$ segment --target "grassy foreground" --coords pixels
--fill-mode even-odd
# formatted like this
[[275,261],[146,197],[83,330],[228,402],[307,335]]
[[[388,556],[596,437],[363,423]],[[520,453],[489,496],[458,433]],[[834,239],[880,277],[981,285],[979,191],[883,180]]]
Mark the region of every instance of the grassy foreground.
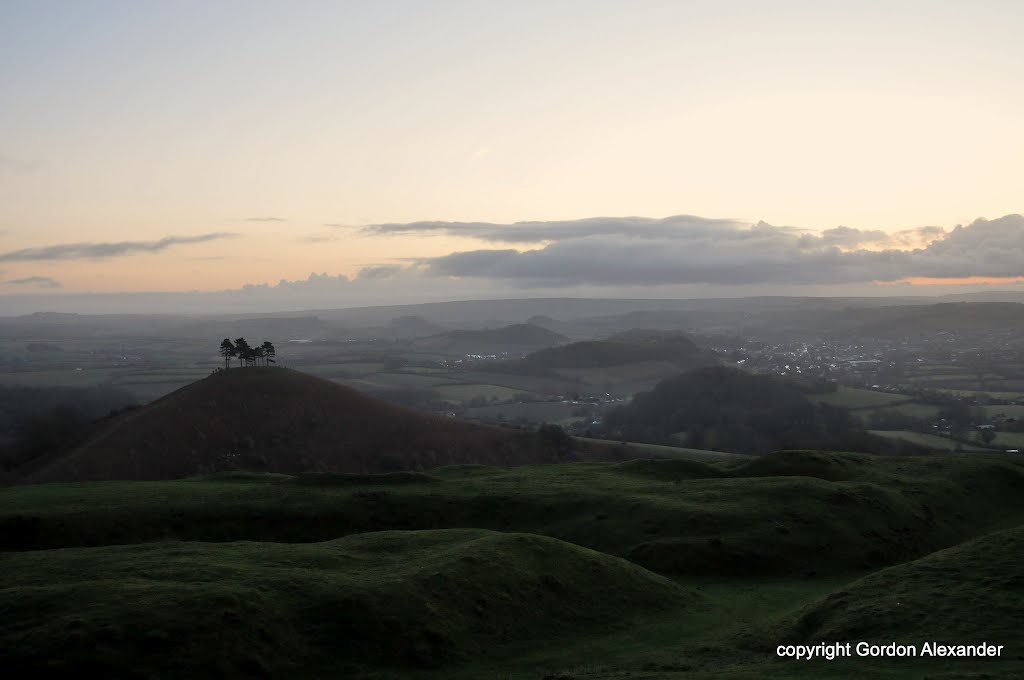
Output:
[[27,552],[7,556],[3,561],[6,577],[0,633],[9,651],[7,664],[23,674],[90,671],[104,677],[131,668],[146,675],[222,673],[232,675],[303,674],[311,667],[333,672],[358,672],[368,665],[432,667],[486,655],[496,644],[519,640],[553,639],[627,624],[629,614],[685,609],[696,597],[675,583],[622,560],[546,537],[465,529],[411,532],[374,532],[316,544],[159,542],[137,545]]
[[[567,464],[504,469],[462,465],[425,473],[268,475],[230,474],[168,482],[111,482],[13,487],[0,490],[0,573],[0,643],[7,668],[36,677],[92,671],[106,677],[588,678],[1019,677],[1024,671],[1024,566],[1024,460],[994,455],[895,458],[788,451],[747,461],[639,460],[616,464]],[[860,640],[1005,645],[1000,659],[867,659],[787,661],[776,658],[776,645]]]

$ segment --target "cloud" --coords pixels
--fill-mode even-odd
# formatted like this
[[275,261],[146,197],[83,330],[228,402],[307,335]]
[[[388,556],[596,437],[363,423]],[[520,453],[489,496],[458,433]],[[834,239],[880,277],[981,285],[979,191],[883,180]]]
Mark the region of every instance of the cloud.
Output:
[[899,248],[919,248],[924,247],[933,241],[945,236],[947,232],[944,228],[935,226],[928,226],[898,231],[890,235],[886,243],[892,247]]
[[322,226],[333,228],[345,229],[349,228],[353,228],[355,225],[344,223],[324,223]]
[[388,279],[396,276],[402,272],[404,268],[399,265],[378,265],[365,267],[359,271],[356,277],[359,280],[377,280]]
[[601,217],[562,221],[532,221],[507,224],[479,222],[448,222],[430,221],[401,224],[392,223],[369,225],[362,229],[363,235],[374,236],[442,233],[494,242],[519,243],[534,243],[584,238],[596,236],[615,236],[645,238],[686,239],[698,234],[712,234],[723,229],[736,230],[749,224],[729,219],[712,219],[686,215],[678,215],[660,219],[639,217]]
[[842,226],[824,230],[818,235],[808,233],[801,236],[799,243],[800,247],[805,249],[824,246],[826,247],[853,248],[864,245],[885,243],[888,239],[888,234],[880,230],[863,230]]
[[35,287],[51,289],[61,288],[61,283],[51,277],[43,276],[32,276],[24,278],[5,281],[3,285],[26,286],[35,286]]
[[206,242],[236,237],[237,234],[221,232],[192,236],[170,236],[154,241],[130,241],[99,243],[83,242],[22,249],[0,254],[0,262],[18,262],[86,259],[100,259],[140,252],[158,252],[174,246]]
[[341,274],[334,276],[323,273],[310,273],[306,280],[288,280],[282,279],[273,286],[266,284],[245,284],[241,290],[249,292],[261,290],[269,290],[274,289],[284,291],[290,290],[331,289],[339,285],[344,285],[350,282],[348,277]]
[[730,285],[783,284],[835,284],[893,281],[910,278],[1014,277],[1024,275],[1024,216],[1011,215],[992,221],[982,219],[948,232],[931,228],[924,233],[935,237],[920,248],[887,247],[871,249],[858,246],[891,241],[884,232],[859,230],[843,227],[826,230],[817,235],[761,223],[746,226],[727,221],[690,220],[682,228],[638,222],[638,218],[623,218],[620,226],[641,224],[645,229],[613,231],[614,220],[603,218],[591,233],[581,237],[579,223],[575,223],[572,236],[533,250],[482,249],[417,260],[415,266],[425,274],[442,277],[493,279],[528,287],[633,286],[703,284]]
[[277,217],[268,216],[266,217],[254,217],[244,218],[243,221],[250,222],[286,222],[286,219]]
[[7,156],[0,155],[0,172],[15,174],[28,174],[39,170],[43,165],[41,162],[14,158]]
[[297,238],[298,242],[309,243],[320,243],[336,241],[338,240],[338,236],[330,234],[324,235],[313,234]]

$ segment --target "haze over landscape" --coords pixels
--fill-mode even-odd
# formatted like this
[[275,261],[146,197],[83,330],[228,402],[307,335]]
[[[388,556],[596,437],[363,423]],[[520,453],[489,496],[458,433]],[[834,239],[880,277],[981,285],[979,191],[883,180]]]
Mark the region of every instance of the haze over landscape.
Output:
[[1024,89],[1024,5],[1018,2],[601,0],[322,2],[0,0],[0,613],[0,666],[6,677],[603,680],[746,680],[765,678],[1024,678],[1024,318]]

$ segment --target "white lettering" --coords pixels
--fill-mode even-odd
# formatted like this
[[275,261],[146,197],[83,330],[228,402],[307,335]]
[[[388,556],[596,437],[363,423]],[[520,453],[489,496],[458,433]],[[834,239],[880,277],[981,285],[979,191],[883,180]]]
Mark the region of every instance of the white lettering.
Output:
[[882,657],[898,657],[917,656],[917,648],[912,645],[903,645],[893,642],[887,645],[874,645],[863,641],[858,643],[856,649],[859,656]]

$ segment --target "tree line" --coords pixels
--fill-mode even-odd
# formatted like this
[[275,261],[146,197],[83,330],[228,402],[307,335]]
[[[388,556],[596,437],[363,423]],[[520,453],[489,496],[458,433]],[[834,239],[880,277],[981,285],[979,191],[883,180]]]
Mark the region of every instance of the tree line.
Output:
[[274,359],[276,352],[274,345],[269,341],[265,341],[260,345],[253,347],[243,337],[239,337],[233,342],[227,338],[223,339],[219,351],[225,362],[225,369],[229,369],[231,359],[238,357],[240,366],[254,366],[262,364],[267,366],[271,363],[275,363]]

